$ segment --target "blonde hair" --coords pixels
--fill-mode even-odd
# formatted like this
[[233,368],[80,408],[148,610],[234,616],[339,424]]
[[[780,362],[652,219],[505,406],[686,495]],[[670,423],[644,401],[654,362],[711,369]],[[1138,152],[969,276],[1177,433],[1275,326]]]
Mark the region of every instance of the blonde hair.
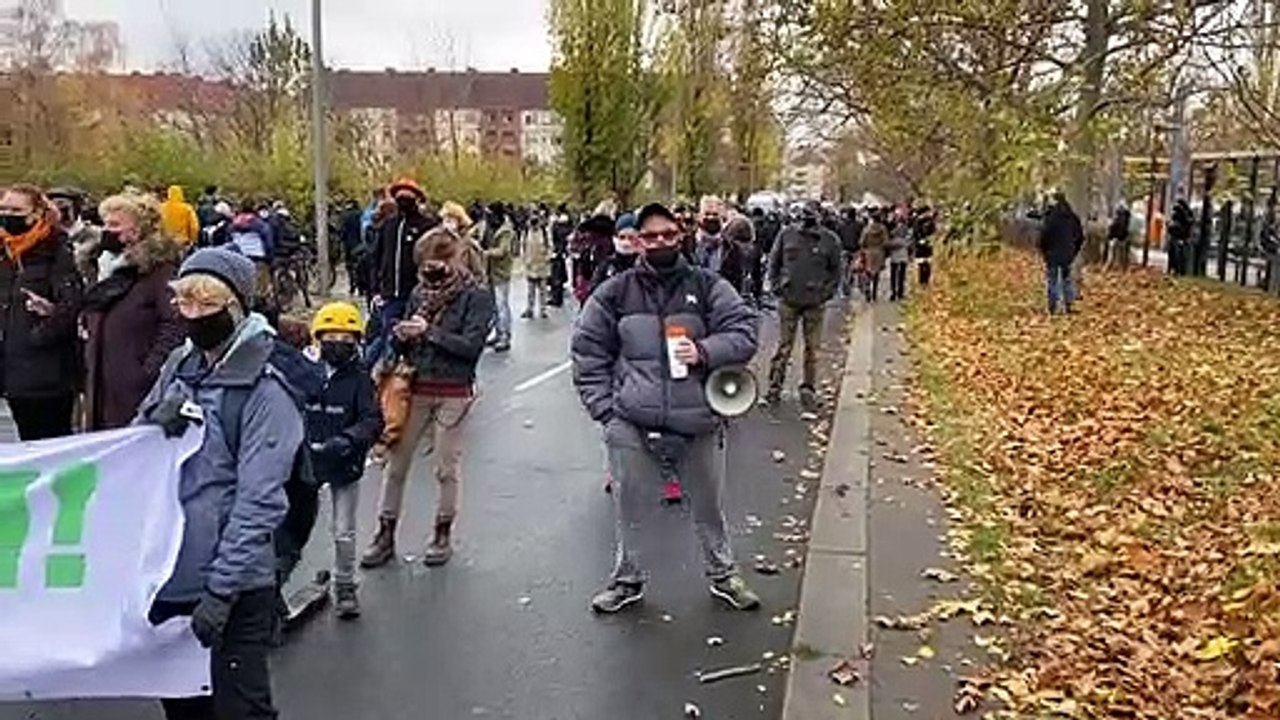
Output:
[[121,213],[130,217],[137,228],[140,238],[146,239],[161,232],[162,215],[159,202],[150,196],[128,193],[123,193],[106,198],[99,204],[99,214],[104,218],[109,214]]
[[200,273],[193,273],[169,283],[175,294],[175,301],[187,300],[203,305],[218,305],[230,308],[234,317],[238,320],[242,319],[244,311],[233,290],[222,281],[211,275]]
[[443,204],[440,213],[442,218],[455,220],[460,228],[465,230],[473,224],[469,215],[462,205],[453,201],[448,201]]
[[138,242],[126,248],[126,256],[143,271],[147,272],[162,262],[176,263],[181,259],[182,247],[162,231],[162,210],[159,202],[151,196],[132,193],[124,193],[106,198],[99,204],[99,213],[104,219],[110,214],[124,214],[132,220],[138,232]]

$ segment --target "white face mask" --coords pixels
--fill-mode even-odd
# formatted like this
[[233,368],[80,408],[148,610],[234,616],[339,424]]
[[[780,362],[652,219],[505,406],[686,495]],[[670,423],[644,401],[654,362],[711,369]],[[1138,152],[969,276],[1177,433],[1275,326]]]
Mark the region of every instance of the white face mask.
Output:
[[455,219],[451,218],[447,218],[443,220],[443,226],[448,230],[456,232],[459,228],[459,223]]

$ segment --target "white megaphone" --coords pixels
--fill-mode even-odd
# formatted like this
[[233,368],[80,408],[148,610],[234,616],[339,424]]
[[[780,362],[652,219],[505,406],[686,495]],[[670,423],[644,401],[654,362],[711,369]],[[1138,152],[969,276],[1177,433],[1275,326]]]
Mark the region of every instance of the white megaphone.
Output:
[[734,366],[717,369],[706,379],[705,390],[708,403],[711,409],[719,415],[730,418],[745,415],[754,405],[758,396],[758,384],[756,378],[747,368],[740,366]]

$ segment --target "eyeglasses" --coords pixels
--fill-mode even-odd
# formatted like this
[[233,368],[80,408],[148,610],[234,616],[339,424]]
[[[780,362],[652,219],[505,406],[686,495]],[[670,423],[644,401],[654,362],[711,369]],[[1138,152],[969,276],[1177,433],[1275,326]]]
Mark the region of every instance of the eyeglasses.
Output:
[[672,241],[680,237],[680,230],[673,230],[655,231],[647,231],[639,233],[638,237],[643,242],[647,243],[667,241]]

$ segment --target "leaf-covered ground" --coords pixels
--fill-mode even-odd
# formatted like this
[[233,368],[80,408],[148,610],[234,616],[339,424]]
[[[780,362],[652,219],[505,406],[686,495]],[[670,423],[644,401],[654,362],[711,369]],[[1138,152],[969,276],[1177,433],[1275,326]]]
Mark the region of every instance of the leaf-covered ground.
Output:
[[918,371],[914,395],[916,418],[932,442],[953,521],[952,548],[986,589],[982,602],[1007,628],[995,665],[962,689],[957,705],[968,707],[979,693],[1015,717],[1280,718],[1280,348],[1280,301],[1206,283],[1178,282],[1147,272],[1087,275],[1078,315],[1053,318],[1046,315],[1041,265],[1031,256],[1005,251],[983,258],[954,258],[940,265],[933,288],[916,296],[907,323]]

